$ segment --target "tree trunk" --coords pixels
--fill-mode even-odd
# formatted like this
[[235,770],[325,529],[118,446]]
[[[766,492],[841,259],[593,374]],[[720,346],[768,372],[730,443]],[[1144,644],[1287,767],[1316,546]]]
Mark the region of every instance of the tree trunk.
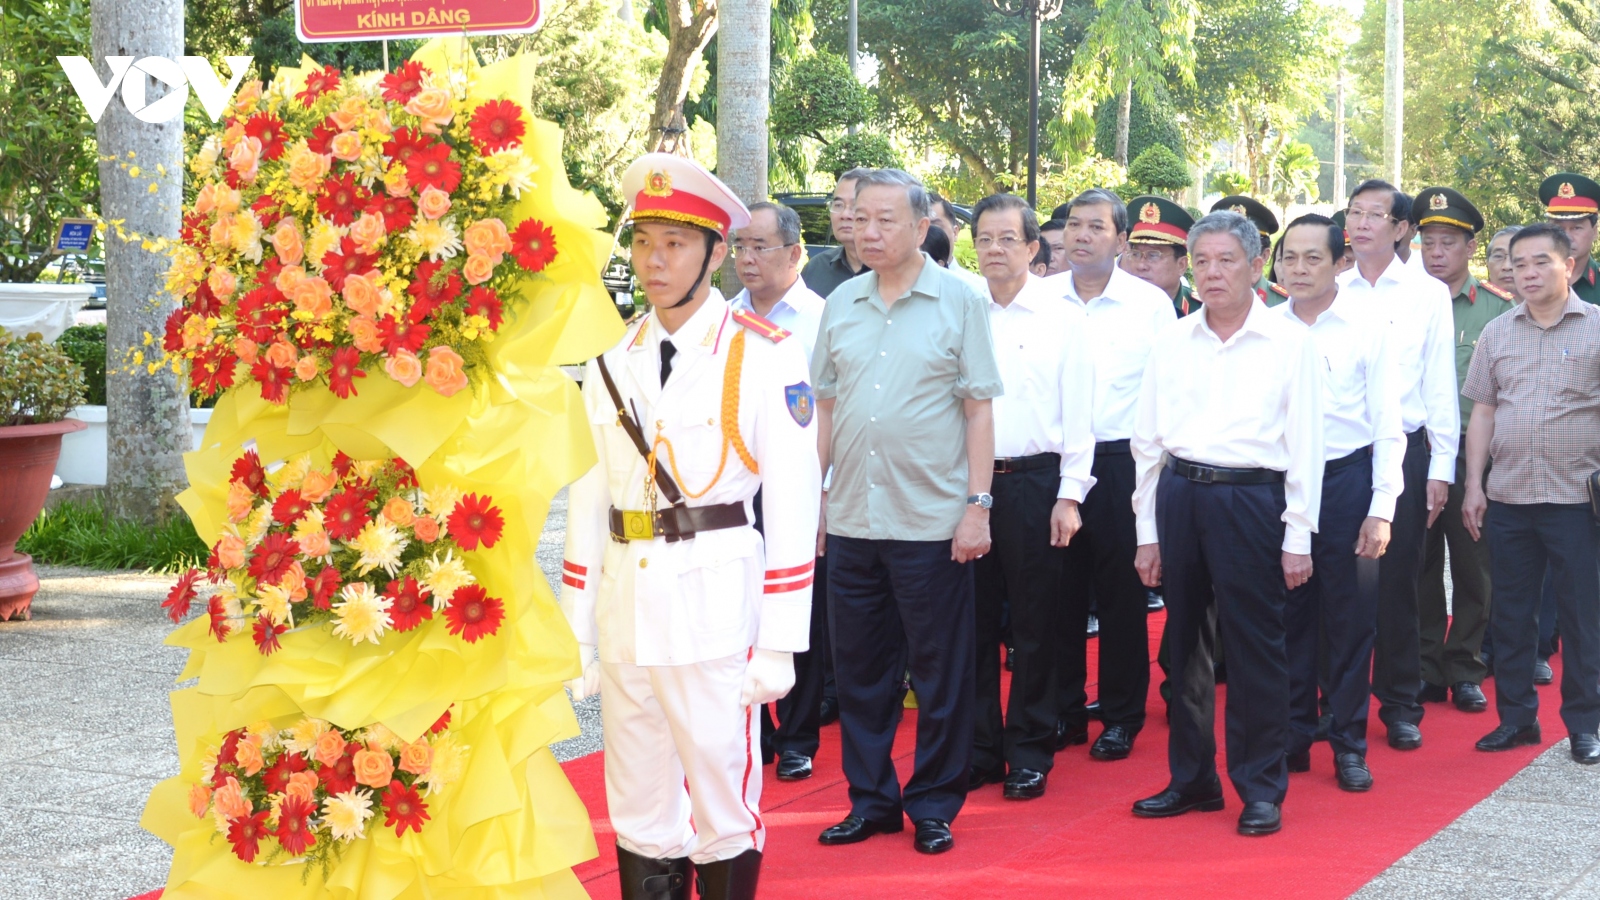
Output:
[[[768,114],[770,83],[770,0],[723,0],[718,4],[717,93],[717,175],[747,204],[768,199]],[[726,293],[732,293],[738,282],[731,254],[723,265],[722,278]]]
[[1397,187],[1402,186],[1402,168],[1404,105],[1404,31],[1403,0],[1387,0],[1385,20],[1386,41],[1385,45],[1383,143],[1383,165],[1389,180]]
[[[142,240],[120,241],[113,230],[105,240],[107,312],[108,497],[114,514],[150,522],[174,509],[173,496],[187,484],[181,456],[192,448],[188,393],[171,370],[158,367],[153,375],[147,367],[160,347],[145,347],[145,334],[159,335],[177,300],[163,288],[168,261],[164,255],[144,249]],[[113,99],[97,126],[100,163],[101,216],[146,239],[175,239],[179,236],[183,178],[182,116],[162,124],[138,121],[120,100]],[[148,0],[134,5],[121,0],[92,0],[92,56],[105,79],[104,57],[116,55],[178,59],[184,52],[184,0]],[[156,80],[130,70],[127,79],[146,78],[146,103],[165,95],[166,87]],[[143,365],[137,362],[139,352],[146,355]]]
[[650,120],[652,141],[659,141],[682,106],[687,94],[691,74],[709,40],[717,29],[717,6],[715,0],[668,0],[665,6],[669,35],[667,50],[656,92],[655,107]]
[[1125,85],[1119,97],[1115,151],[1115,161],[1126,169],[1129,163],[1129,143],[1132,91],[1132,83],[1131,78]]
[[[983,183],[986,193],[1001,193],[1002,189],[998,176],[975,148],[966,141],[960,130],[952,124],[960,118],[958,110],[953,109],[948,119],[941,117],[936,110],[913,97],[913,102],[922,120],[949,148],[953,149],[970,170]],[[893,57],[885,55],[878,60],[882,73],[903,86],[908,84],[907,77],[900,69]]]

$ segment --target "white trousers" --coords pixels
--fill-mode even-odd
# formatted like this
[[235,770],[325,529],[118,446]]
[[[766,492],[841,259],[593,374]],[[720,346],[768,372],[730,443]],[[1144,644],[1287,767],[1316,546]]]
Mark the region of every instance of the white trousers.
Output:
[[744,653],[695,664],[644,667],[622,663],[600,662],[607,798],[611,821],[622,847],[641,856],[664,859],[688,856],[695,864],[723,860],[764,846],[765,828],[758,813],[763,773],[758,754],[759,716],[738,702],[750,653]]

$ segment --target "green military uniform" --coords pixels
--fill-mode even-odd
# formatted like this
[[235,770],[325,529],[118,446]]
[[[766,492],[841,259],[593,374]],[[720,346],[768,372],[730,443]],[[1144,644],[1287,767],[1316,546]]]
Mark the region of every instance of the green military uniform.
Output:
[[[1262,251],[1264,258],[1271,259],[1272,236],[1279,230],[1279,223],[1274,213],[1262,203],[1250,197],[1241,194],[1222,198],[1213,205],[1210,212],[1229,211],[1243,215],[1255,224],[1261,236]],[[1269,307],[1275,306],[1288,299],[1287,291],[1275,285],[1263,274],[1254,287],[1259,299]]]
[[[1550,176],[1541,183],[1540,200],[1546,207],[1547,219],[1554,221],[1587,218],[1593,225],[1600,214],[1600,185],[1590,178],[1574,173],[1562,172]],[[1600,306],[1600,265],[1596,264],[1591,252],[1589,258],[1580,260],[1576,280],[1572,285],[1572,289],[1583,301]]]
[[[1194,219],[1187,210],[1168,199],[1152,195],[1142,195],[1129,200],[1127,207],[1132,218],[1128,240],[1130,244],[1152,245],[1185,248],[1189,230],[1194,224]],[[1171,297],[1175,311],[1180,318],[1198,310],[1201,301],[1192,294],[1192,288],[1181,281],[1176,294]]]
[[[1447,505],[1426,536],[1424,565],[1419,582],[1419,618],[1422,677],[1436,698],[1445,688],[1467,682],[1480,686],[1487,672],[1480,653],[1489,618],[1491,587],[1488,542],[1474,541],[1465,529],[1461,514],[1466,478],[1465,434],[1474,403],[1462,395],[1460,400],[1462,431],[1454,484],[1450,485]],[[1464,386],[1474,347],[1488,322],[1516,306],[1511,294],[1489,283],[1479,281],[1470,274],[1452,302],[1458,387]],[[1482,217],[1469,201],[1449,188],[1428,188],[1417,195],[1414,207],[1420,230],[1441,226],[1454,227],[1474,236],[1484,225]],[[1446,545],[1449,550],[1453,596],[1453,620],[1447,612],[1444,573]]]
[[1180,284],[1177,294],[1173,299],[1175,311],[1180,318],[1198,310],[1202,304],[1199,298],[1195,296],[1191,285],[1186,282]]

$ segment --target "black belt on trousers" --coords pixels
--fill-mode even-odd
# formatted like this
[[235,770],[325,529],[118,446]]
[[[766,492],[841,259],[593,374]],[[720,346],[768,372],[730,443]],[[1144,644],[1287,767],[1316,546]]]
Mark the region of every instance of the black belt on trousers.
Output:
[[1258,484],[1282,482],[1286,474],[1281,471],[1262,468],[1234,468],[1205,465],[1192,462],[1173,456],[1169,456],[1167,467],[1179,475],[1197,483]]
[[694,537],[697,532],[732,528],[750,524],[743,503],[729,503],[696,507],[672,506],[657,510],[653,515],[643,511],[627,511],[610,508],[610,534],[616,541],[647,540],[663,535],[670,543]]
[[1022,457],[995,458],[993,472],[997,474],[1009,474],[1045,468],[1059,469],[1060,463],[1060,455],[1053,452],[1048,452]]
[[1131,455],[1130,441],[1126,439],[1097,442],[1095,446],[1095,456],[1112,455]]
[[1407,434],[1407,443],[1408,447],[1413,445],[1425,443],[1427,439],[1426,428],[1423,427]]
[[1345,456],[1326,462],[1325,467],[1325,473],[1330,473],[1357,463],[1370,457],[1371,451],[1371,445],[1358,449]]

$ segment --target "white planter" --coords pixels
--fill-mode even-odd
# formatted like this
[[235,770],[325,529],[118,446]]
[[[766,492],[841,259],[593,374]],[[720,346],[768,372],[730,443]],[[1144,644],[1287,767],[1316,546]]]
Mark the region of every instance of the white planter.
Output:
[[94,295],[95,286],[87,284],[42,284],[0,283],[0,328],[19,336],[38,331],[48,341],[55,341],[64,330],[74,324],[76,312]]
[[[84,430],[63,437],[61,454],[54,472],[64,483],[75,484],[105,485],[107,480],[107,411],[105,406],[85,405],[75,409],[68,417],[85,421],[89,426]],[[190,449],[197,448],[211,416],[212,409],[190,409],[190,415],[193,438]]]

